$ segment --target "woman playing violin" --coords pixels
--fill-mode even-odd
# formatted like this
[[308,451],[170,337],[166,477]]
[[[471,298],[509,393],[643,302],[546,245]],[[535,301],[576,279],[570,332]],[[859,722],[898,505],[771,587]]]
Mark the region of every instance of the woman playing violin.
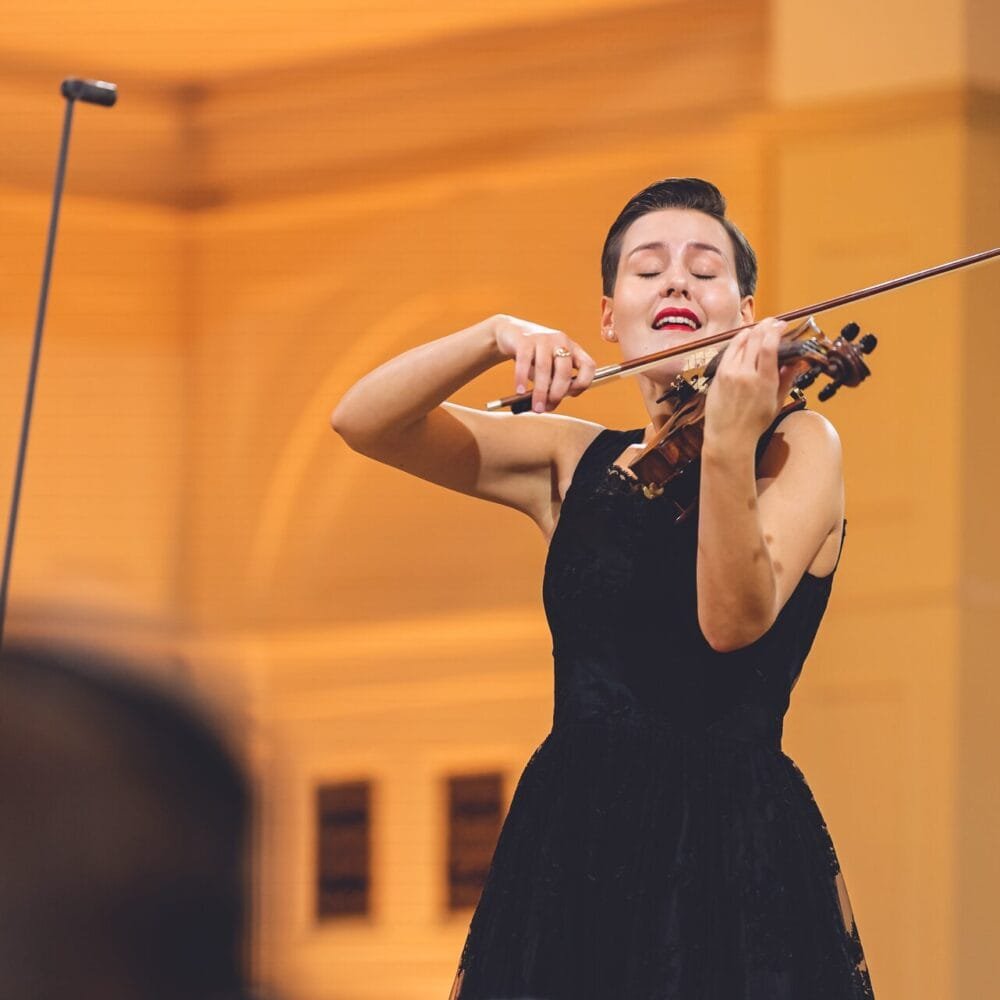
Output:
[[[844,503],[839,439],[827,419],[811,411],[782,409],[797,367],[778,365],[778,348],[788,324],[765,318],[729,341],[706,393],[701,461],[681,477],[697,502],[680,521],[670,493],[652,499],[629,486],[628,462],[671,416],[671,401],[659,402],[679,372],[678,361],[666,361],[636,377],[647,415],[645,427],[623,432],[552,412],[565,397],[585,391],[596,369],[588,351],[560,331],[502,314],[394,358],[353,385],[333,414],[333,426],[354,450],[440,485],[520,510],[538,525],[549,545],[543,593],[555,648],[554,728],[532,757],[518,784],[467,939],[452,993],[453,1000],[523,996],[549,1000],[857,1000],[874,996],[834,847],[805,780],[780,745],[783,716],[824,611],[842,544]],[[695,178],[656,182],[630,200],[609,231],[602,258],[601,334],[628,360],[754,322],[755,256],[714,185]],[[492,366],[511,360],[516,392],[531,388],[532,414],[490,414],[446,402],[456,390]]]

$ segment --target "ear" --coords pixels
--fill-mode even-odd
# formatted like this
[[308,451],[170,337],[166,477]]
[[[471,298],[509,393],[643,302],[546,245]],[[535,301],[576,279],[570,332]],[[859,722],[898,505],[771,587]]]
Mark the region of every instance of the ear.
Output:
[[755,317],[755,302],[753,296],[748,295],[741,300],[740,309],[741,318],[744,324],[748,324],[753,322]]
[[614,331],[614,314],[613,299],[606,295],[601,298],[601,334],[604,339],[610,342],[614,342],[618,339]]

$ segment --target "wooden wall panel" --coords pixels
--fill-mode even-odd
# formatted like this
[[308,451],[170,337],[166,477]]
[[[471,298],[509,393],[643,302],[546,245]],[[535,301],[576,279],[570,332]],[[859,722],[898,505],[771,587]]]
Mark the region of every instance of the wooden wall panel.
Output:
[[[291,193],[344,192],[396,186],[405,178],[535,162],[546,153],[567,156],[600,149],[607,154],[640,134],[651,140],[672,136],[679,154],[687,141],[687,132],[696,121],[712,123],[758,106],[764,97],[764,6],[759,0],[743,4],[720,0],[697,4],[684,0],[578,16],[539,25],[510,27],[431,42],[410,50],[376,51],[272,73],[237,76],[209,89],[195,109],[195,126],[206,138],[203,187],[222,200],[286,196]],[[672,42],[683,23],[683,44]]]
[[[957,859],[956,997],[974,996],[992,989],[990,965],[979,957],[989,953],[1000,927],[996,904],[1000,891],[1000,865],[996,849],[1000,820],[1000,800],[996,770],[1000,708],[1000,679],[996,670],[1000,615],[1000,523],[997,516],[997,498],[1000,493],[1000,443],[997,438],[996,394],[990,361],[997,335],[996,300],[998,278],[996,263],[972,272],[965,278],[961,336],[954,379],[961,391],[963,428],[960,467],[962,525],[960,578],[955,597],[962,612],[959,738],[957,759],[956,848]],[[984,247],[1000,245],[1000,207],[996,195],[1000,181],[1000,104],[979,102],[970,109],[964,188],[968,196],[964,221],[971,241]]]
[[[184,460],[185,274],[184,239],[177,220],[160,212],[71,196],[64,205],[38,382],[11,586],[11,613],[24,627],[42,627],[51,635],[69,630],[104,635],[104,645],[117,643],[119,630],[130,620],[156,631],[176,627]],[[49,206],[46,198],[7,190],[1,207],[0,342],[3,351],[2,446],[5,485],[12,479],[34,324]]]
[[2,62],[19,53],[47,54],[67,66],[102,65],[104,74],[138,72],[160,81],[220,80],[238,73],[270,73],[280,68],[348,53],[373,50],[413,51],[443,36],[488,37],[493,30],[544,24],[617,8],[622,18],[645,5],[635,0],[505,0],[497,4],[484,4],[471,0],[401,4],[395,0],[338,0],[335,6],[319,0],[288,0],[279,6],[271,0],[179,0],[153,11],[143,5],[121,2],[86,9],[72,0],[42,0],[42,3],[8,6],[0,39]]
[[876,6],[861,0],[843,0],[834,12],[792,0],[777,0],[770,6],[773,37],[771,69],[771,92],[780,105],[808,105],[877,93],[889,100],[915,89],[952,87],[969,79],[967,31],[971,3],[942,2],[938,0],[884,0]]

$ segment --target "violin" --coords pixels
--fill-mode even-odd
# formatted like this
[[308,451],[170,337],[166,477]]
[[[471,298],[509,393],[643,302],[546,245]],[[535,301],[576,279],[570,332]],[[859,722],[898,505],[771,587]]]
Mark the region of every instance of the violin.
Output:
[[[697,341],[598,369],[589,388],[617,378],[640,373],[669,358],[681,358],[682,370],[657,402],[669,404],[671,411],[666,421],[649,442],[639,449],[627,468],[613,466],[611,471],[651,500],[663,496],[667,488],[698,460],[702,449],[706,395],[727,343],[751,323]],[[827,401],[842,387],[856,387],[872,373],[863,359],[877,347],[877,337],[869,333],[855,343],[860,327],[856,322],[845,325],[836,339],[830,342],[815,323],[814,314],[1000,256],[1000,248],[994,248],[880,283],[777,316],[781,321],[805,320],[783,336],[778,352],[778,366],[798,362],[808,362],[809,367],[795,378],[791,391],[792,400],[781,412],[804,407],[804,391],[823,374],[831,379],[818,394],[819,401]],[[488,402],[485,409],[492,411],[508,408],[515,414],[530,409],[532,395],[528,392]],[[694,502],[682,503],[675,498],[681,520],[690,512]]]
[[[657,402],[670,404],[671,412],[665,423],[630,463],[627,472],[649,500],[662,495],[666,486],[682,474],[700,455],[703,440],[704,418],[708,387],[725,350],[724,344],[704,364],[683,370]],[[827,339],[811,316],[784,336],[778,350],[778,366],[798,362],[808,362],[809,367],[794,379],[792,391],[793,400],[785,409],[796,409],[804,405],[803,391],[824,373],[832,380],[818,393],[821,402],[831,398],[841,386],[854,387],[870,375],[870,370],[862,358],[877,347],[877,338],[870,332],[854,344],[860,329],[857,323],[847,324],[834,342]]]

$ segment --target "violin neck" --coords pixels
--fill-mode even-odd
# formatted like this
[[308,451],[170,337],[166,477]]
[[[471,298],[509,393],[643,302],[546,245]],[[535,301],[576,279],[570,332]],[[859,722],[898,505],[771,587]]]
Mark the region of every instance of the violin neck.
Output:
[[816,345],[808,341],[804,341],[793,342],[783,341],[779,346],[777,353],[777,360],[779,365],[787,364],[794,361],[809,357],[816,352]]

